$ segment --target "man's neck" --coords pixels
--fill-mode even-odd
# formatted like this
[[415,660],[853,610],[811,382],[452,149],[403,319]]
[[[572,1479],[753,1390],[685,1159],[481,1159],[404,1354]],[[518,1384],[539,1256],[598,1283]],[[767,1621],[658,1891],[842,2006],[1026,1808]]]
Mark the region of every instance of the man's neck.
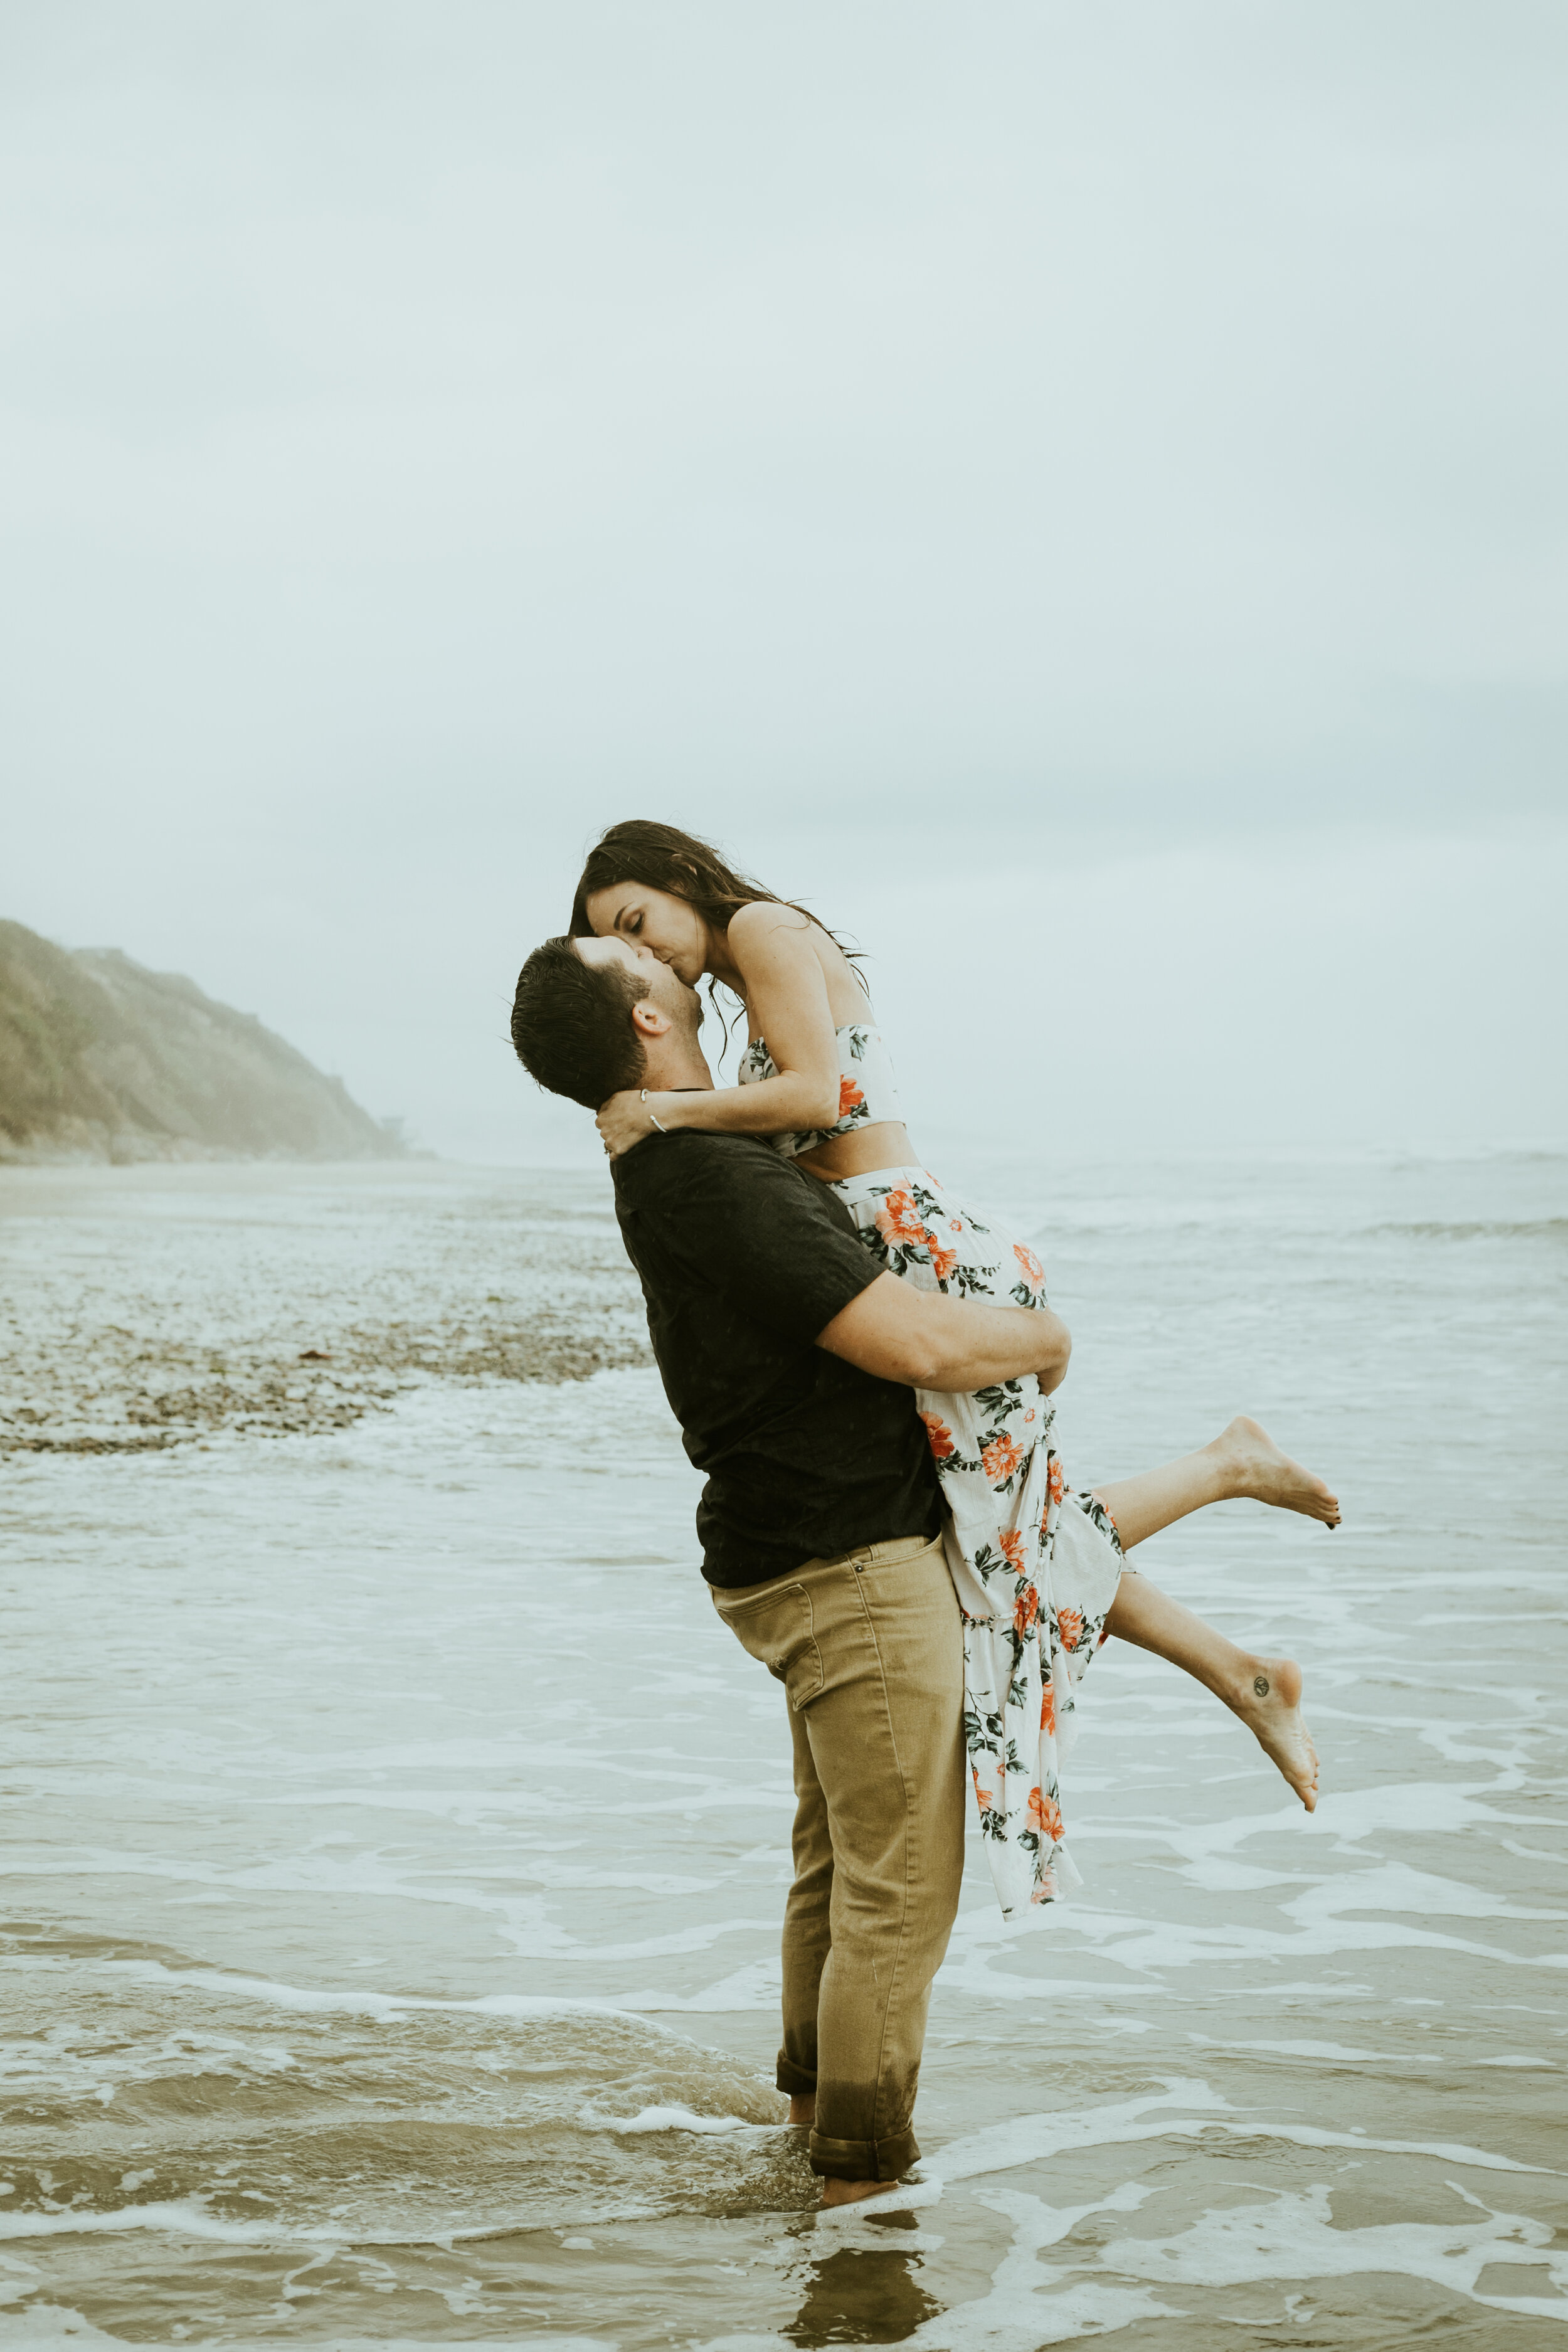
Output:
[[685,1046],[668,1038],[651,1048],[645,1046],[645,1072],[643,1083],[648,1092],[697,1090],[714,1091],[714,1079],[703,1055],[694,1046]]

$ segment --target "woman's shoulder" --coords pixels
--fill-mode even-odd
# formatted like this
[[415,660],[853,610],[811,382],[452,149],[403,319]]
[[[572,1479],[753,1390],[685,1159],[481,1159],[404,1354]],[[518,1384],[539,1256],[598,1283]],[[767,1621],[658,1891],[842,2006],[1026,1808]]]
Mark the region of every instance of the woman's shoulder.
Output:
[[782,902],[757,899],[737,908],[729,920],[728,936],[731,948],[743,954],[748,950],[798,941],[809,946],[809,934],[815,927],[800,909]]
[[822,973],[837,1022],[870,1010],[840,945],[829,931],[798,908],[777,901],[754,901],[737,910],[729,926],[729,941],[743,978],[760,982],[786,982],[796,973],[803,979],[815,968]]

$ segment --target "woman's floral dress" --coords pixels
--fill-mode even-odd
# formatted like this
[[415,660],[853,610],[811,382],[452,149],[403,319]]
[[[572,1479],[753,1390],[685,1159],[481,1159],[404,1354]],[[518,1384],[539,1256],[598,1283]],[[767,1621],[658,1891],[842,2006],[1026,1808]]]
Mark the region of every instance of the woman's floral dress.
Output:
[[[1122,1570],[1121,1545],[1110,1517],[1092,1494],[1070,1492],[1052,1441],[1055,1408],[1031,1375],[964,1395],[921,1391],[917,1397],[950,1517],[945,1547],[963,1619],[966,1678],[964,1729],[985,1849],[1004,1915],[1019,1919],[1082,1882],[1066,1846],[1058,1765],[1075,1733],[1076,1691],[1098,1647]],[[1045,1307],[1044,1269],[1033,1251],[960,1205],[924,1169],[894,1168],[840,1181],[831,1186],[848,1205],[865,1243],[885,1267],[919,1286],[1004,1306]]]
[[[1090,1493],[1071,1493],[1052,1444],[1055,1408],[1031,1375],[968,1394],[916,1392],[949,1516],[944,1545],[963,1621],[966,1671],[964,1728],[985,1847],[1004,1915],[1021,1920],[1082,1881],[1066,1848],[1058,1765],[1075,1732],[1075,1692],[1097,1650],[1122,1570],[1121,1548],[1111,1518]],[[1004,1306],[1046,1307],[1044,1271],[1033,1250],[952,1200],[928,1170],[900,1165],[832,1182],[882,1266],[921,1287]],[[770,1139],[790,1158],[869,1124],[902,1120],[890,1060],[879,1033],[868,1023],[837,1028],[841,1084],[838,1120],[828,1129]],[[743,1086],[778,1074],[763,1038],[750,1040],[738,1075]]]

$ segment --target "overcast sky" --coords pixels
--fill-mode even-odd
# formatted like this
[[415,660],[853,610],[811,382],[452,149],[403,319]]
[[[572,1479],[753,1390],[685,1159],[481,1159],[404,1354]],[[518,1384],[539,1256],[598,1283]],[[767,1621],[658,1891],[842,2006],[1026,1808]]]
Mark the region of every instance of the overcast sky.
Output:
[[1564,569],[1568,13],[1560,0],[11,0],[0,18],[5,816],[0,910],[71,945],[114,944],[260,1016],[443,1151],[514,1160],[590,1149],[579,1114],[541,1100],[510,1061],[505,1016],[521,954],[563,920],[584,844],[616,816],[656,814],[720,835],[740,862],[858,936],[921,1133],[981,1124],[1025,1143],[1468,1142],[1567,1139]]

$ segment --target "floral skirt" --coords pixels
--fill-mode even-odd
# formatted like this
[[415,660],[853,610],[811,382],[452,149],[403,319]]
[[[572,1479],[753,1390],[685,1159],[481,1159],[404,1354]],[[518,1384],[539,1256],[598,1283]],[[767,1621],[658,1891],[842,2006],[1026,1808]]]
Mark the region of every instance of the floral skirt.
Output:
[[[1020,1920],[1082,1881],[1067,1850],[1058,1767],[1075,1731],[1075,1693],[1100,1643],[1123,1568],[1114,1523],[1092,1494],[1070,1492],[1052,1442],[1055,1409],[1031,1375],[966,1394],[918,1393],[948,1516],[945,1549],[963,1621],[966,1672],[964,1728],[985,1848],[1003,1913]],[[955,1202],[925,1169],[897,1166],[833,1183],[857,1222],[862,1239],[883,1266],[921,1287],[999,1305],[1045,1307],[1044,1271],[1033,1251]]]

